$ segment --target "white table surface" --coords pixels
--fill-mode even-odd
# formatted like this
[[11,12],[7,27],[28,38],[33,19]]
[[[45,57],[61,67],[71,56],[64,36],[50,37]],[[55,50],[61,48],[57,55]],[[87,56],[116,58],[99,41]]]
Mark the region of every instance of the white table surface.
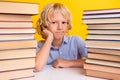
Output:
[[85,76],[85,70],[82,68],[54,68],[51,66],[46,66],[42,71],[38,72],[35,73],[35,77],[23,79],[18,79],[21,80],[104,80],[106,79],[97,78],[93,77]]

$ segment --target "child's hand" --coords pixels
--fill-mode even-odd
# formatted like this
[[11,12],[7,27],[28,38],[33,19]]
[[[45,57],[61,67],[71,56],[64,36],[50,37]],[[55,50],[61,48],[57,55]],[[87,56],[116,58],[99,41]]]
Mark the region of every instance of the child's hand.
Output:
[[53,40],[53,35],[49,30],[45,29],[44,28],[42,35],[43,33],[43,38],[47,39],[50,38],[48,39]]
[[57,59],[53,62],[53,67],[58,68],[60,68],[67,67],[66,63],[67,65],[67,61],[59,58]]

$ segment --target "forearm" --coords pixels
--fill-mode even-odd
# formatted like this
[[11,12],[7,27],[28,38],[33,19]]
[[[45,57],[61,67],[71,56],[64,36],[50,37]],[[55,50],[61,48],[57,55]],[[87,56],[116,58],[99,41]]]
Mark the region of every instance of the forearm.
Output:
[[84,63],[85,62],[81,59],[77,59],[79,60],[66,60],[66,64],[67,63],[66,65],[65,63],[66,67],[83,67]]
[[48,60],[50,50],[51,42],[49,39],[47,39],[41,48],[38,52],[35,59],[35,69],[39,71],[45,66]]
[[63,67],[61,68],[74,67],[83,67],[84,62],[85,61],[81,59],[75,60],[67,60],[58,58],[58,59],[55,60],[53,64],[53,67],[58,68]]

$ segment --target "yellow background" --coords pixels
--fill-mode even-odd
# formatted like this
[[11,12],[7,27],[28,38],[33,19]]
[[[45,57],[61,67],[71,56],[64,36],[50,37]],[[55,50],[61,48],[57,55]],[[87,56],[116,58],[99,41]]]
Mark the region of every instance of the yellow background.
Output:
[[[72,30],[70,30],[69,34],[72,35],[78,35],[82,37],[84,39],[86,39],[88,31],[87,30],[87,25],[83,24],[82,25],[82,20],[83,10],[90,10],[101,9],[116,8],[120,8],[120,0],[0,0],[3,1],[8,1],[23,2],[27,2],[38,3],[40,4],[39,9],[39,14],[41,10],[47,3],[53,2],[57,2],[61,3],[65,5],[69,8],[72,13],[72,28],[73,26]],[[38,19],[39,15],[34,16],[32,17],[33,19],[33,24],[34,28],[36,26],[36,22]],[[39,35],[37,34],[35,34],[35,38],[38,40],[39,40],[41,39]]]

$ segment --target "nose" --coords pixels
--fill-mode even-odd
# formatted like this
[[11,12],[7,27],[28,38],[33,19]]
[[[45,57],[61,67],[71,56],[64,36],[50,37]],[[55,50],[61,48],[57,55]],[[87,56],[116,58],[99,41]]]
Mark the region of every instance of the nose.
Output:
[[59,30],[63,29],[62,23],[58,23],[58,27],[57,27]]

